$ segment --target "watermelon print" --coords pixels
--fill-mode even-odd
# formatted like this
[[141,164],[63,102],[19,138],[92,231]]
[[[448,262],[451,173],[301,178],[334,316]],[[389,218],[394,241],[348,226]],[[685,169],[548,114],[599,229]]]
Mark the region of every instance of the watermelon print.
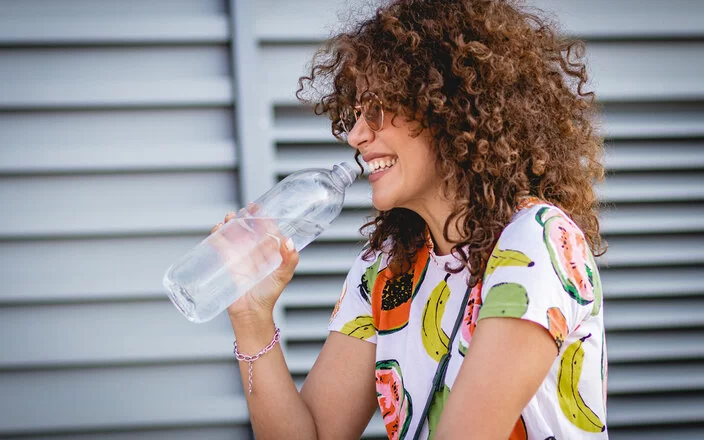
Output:
[[412,416],[412,412],[413,408],[410,396],[404,387],[402,375],[400,366],[396,360],[390,360],[378,361],[376,364],[376,389],[378,402],[389,439],[394,440],[405,438]]
[[482,304],[481,293],[482,285],[481,280],[471,291],[461,326],[460,326],[458,346],[459,353],[463,356],[465,356],[467,351],[473,334],[477,324],[479,314]]
[[596,268],[590,255],[590,251],[583,234],[575,224],[564,216],[559,210],[553,207],[545,207],[540,209],[536,215],[536,220],[544,227],[544,241],[549,253],[552,265],[562,284],[565,291],[582,306],[593,302],[595,298],[594,289],[594,276],[599,277]]

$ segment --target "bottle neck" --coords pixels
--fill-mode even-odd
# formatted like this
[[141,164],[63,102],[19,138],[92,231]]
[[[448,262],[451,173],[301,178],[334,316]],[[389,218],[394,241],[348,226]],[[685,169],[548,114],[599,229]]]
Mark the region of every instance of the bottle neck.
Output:
[[333,182],[343,190],[352,185],[353,181],[360,175],[360,171],[347,162],[342,162],[342,163],[334,165],[331,172]]

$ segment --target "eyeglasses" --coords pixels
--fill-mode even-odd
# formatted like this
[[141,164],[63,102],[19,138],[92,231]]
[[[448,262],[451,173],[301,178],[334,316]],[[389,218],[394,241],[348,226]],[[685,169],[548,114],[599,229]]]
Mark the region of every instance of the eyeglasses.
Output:
[[382,129],[384,117],[383,104],[379,97],[374,92],[366,91],[361,95],[359,100],[360,104],[352,108],[343,109],[340,113],[340,122],[341,131],[348,135],[354,127],[360,116],[362,116],[370,129],[375,132]]

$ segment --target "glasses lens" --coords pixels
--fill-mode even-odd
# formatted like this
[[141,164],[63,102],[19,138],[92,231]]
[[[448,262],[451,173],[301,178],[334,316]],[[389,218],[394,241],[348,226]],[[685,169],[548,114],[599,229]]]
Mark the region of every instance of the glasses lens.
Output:
[[383,108],[380,99],[375,95],[371,93],[366,93],[362,98],[362,107],[365,120],[372,131],[379,131],[383,124]]

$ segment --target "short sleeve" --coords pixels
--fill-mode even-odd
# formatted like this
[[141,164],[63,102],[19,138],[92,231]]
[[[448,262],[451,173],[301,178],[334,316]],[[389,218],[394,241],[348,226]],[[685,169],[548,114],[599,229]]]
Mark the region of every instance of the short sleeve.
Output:
[[328,327],[328,331],[335,331],[373,343],[377,342],[377,332],[372,315],[371,298],[372,288],[384,256],[382,252],[377,252],[368,257],[364,257],[364,250],[356,259],[346,278],[341,294],[333,311]]
[[482,303],[478,320],[490,317],[510,317],[530,320],[546,328],[554,339],[559,351],[568,335],[572,332],[586,319],[599,313],[602,301],[601,288],[598,271],[589,247],[581,230],[558,208],[548,205],[538,205],[522,211],[504,230],[488,261],[482,288]]

